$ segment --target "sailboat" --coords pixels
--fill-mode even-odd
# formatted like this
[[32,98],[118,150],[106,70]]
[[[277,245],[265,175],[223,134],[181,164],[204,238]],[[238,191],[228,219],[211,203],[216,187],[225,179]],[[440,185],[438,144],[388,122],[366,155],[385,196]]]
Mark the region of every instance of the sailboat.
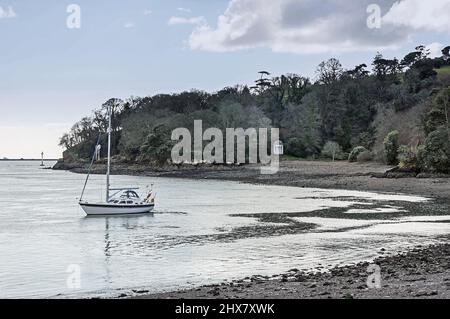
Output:
[[155,205],[155,195],[152,189],[150,190],[143,200],[136,191],[140,189],[135,187],[127,188],[110,188],[111,156],[111,106],[108,109],[108,153],[106,179],[106,191],[105,202],[91,203],[83,200],[83,197],[93,164],[100,151],[100,135],[97,142],[94,153],[84,185],[83,190],[80,197],[79,204],[87,215],[115,215],[142,214],[151,213]]

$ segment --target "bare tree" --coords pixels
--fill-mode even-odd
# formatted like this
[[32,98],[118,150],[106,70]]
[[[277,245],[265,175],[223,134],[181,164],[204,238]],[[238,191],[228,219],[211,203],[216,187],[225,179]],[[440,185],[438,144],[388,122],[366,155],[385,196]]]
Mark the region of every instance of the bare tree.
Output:
[[324,62],[320,63],[316,71],[319,83],[328,85],[333,83],[340,79],[343,73],[343,68],[339,60],[335,58],[332,58],[327,61],[322,61]]

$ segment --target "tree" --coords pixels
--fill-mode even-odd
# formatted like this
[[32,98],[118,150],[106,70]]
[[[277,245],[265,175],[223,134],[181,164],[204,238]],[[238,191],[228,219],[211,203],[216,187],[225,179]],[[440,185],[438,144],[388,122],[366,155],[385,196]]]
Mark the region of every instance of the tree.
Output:
[[420,61],[422,61],[426,59],[430,56],[430,50],[424,46],[420,45],[415,48],[415,51],[409,53],[405,56],[401,62],[401,66],[410,68],[411,67]]
[[329,85],[334,83],[339,80],[343,73],[343,69],[341,64],[339,60],[335,58],[332,58],[327,61],[324,61],[320,63],[316,71],[318,82],[322,84]]
[[221,123],[220,127],[224,128],[224,129],[228,128],[232,128],[243,127],[245,115],[243,108],[239,103],[233,102],[225,102],[225,101],[220,104],[219,109],[219,117],[222,123]]
[[165,125],[161,125],[154,128],[152,132],[147,136],[145,141],[140,150],[141,151],[140,160],[157,162],[157,164],[161,165],[167,162],[171,155],[171,151],[174,145],[171,139],[171,132]]
[[283,115],[281,123],[282,130],[281,131],[282,139],[286,141],[286,153],[295,156],[303,158],[319,155],[322,143],[321,132],[321,120],[319,112],[316,93],[310,92],[302,100],[300,104],[289,104],[283,112]]
[[447,89],[442,89],[436,96],[433,101],[431,110],[429,112],[426,116],[425,123],[426,132],[430,133],[442,127],[448,131],[449,138],[450,140],[450,87],[445,88]]
[[271,82],[268,76],[270,76],[270,73],[266,71],[261,71],[257,73],[261,74],[259,79],[255,81],[255,86],[254,86],[250,88],[254,90],[258,93],[261,94],[267,89],[271,87]]
[[279,126],[282,119],[282,113],[290,103],[294,103],[299,104],[302,99],[309,91],[311,84],[308,78],[293,74],[282,75],[278,77],[274,77],[271,79],[265,78],[269,73],[265,71],[260,71],[261,78],[255,81],[257,85],[252,88],[258,92],[258,96],[259,104],[264,105],[264,109],[269,117],[271,118],[275,126]]
[[358,156],[359,156],[363,153],[369,151],[363,146],[357,146],[350,152],[348,160],[350,161],[348,162],[355,162],[358,160]]
[[450,46],[445,47],[442,51],[443,57],[446,60],[444,61],[450,62]]
[[361,79],[367,77],[369,73],[370,72],[366,70],[367,66],[366,64],[361,64],[357,66],[354,69],[346,71],[345,74],[347,76],[351,78],[352,79]]
[[68,133],[64,133],[62,137],[61,137],[59,142],[59,146],[64,147],[66,150],[71,148],[73,145],[73,141],[71,139],[70,135]]
[[[284,142],[286,153],[300,157],[314,157],[320,155],[324,141],[335,141],[346,153],[360,145],[374,150],[374,154],[382,154],[384,138],[387,132],[404,124],[418,137],[449,126],[449,105],[446,93],[438,92],[448,85],[444,77],[436,78],[434,69],[449,63],[450,46],[443,50],[443,58],[429,59],[429,51],[421,45],[403,58],[401,63],[396,59],[387,59],[378,53],[372,64],[374,70],[370,75],[366,64],[359,64],[344,72],[338,59],[331,59],[320,64],[317,69],[317,79],[314,84],[306,77],[290,73],[272,77],[268,71],[260,71],[253,87],[242,85],[228,86],[214,93],[193,90],[172,94],[160,94],[144,97],[131,97],[125,100],[111,99],[107,101],[89,117],[81,118],[60,140],[61,145],[70,150],[70,154],[81,160],[89,158],[99,133],[105,133],[108,123],[106,108],[112,108],[113,144],[113,155],[122,155],[116,159],[135,161],[165,162],[167,148],[166,133],[178,127],[184,127],[192,132],[194,120],[202,120],[205,127],[280,128],[280,139]],[[423,115],[421,128],[418,123],[419,111]],[[406,130],[402,130],[402,139],[408,137]],[[106,145],[106,138],[101,138],[102,146]],[[431,109],[424,110],[430,103]],[[380,123],[386,119],[387,124]],[[425,127],[425,132],[420,131]]]
[[412,147],[401,145],[399,148],[398,154],[399,166],[401,168],[413,170],[417,171],[419,170],[419,166],[418,155],[417,150]]
[[373,67],[373,71],[377,78],[382,81],[391,80],[395,80],[396,76],[401,70],[401,66],[397,58],[391,59],[385,59],[382,54],[378,53],[375,57],[373,63],[372,62]]
[[391,131],[386,137],[383,144],[384,144],[385,153],[387,162],[387,164],[392,165],[396,165],[398,164],[398,160],[399,140],[398,142],[399,136],[399,132],[397,131]]
[[288,90],[288,94],[286,103],[300,104],[303,98],[306,94],[310,92],[311,86],[310,79],[296,74],[288,74],[284,77],[287,83]]
[[426,169],[446,173],[450,173],[450,141],[448,136],[448,132],[449,131],[442,127],[435,131],[434,131],[427,136],[424,147],[420,153],[420,158],[424,165]]
[[105,116],[105,121],[107,118],[107,110],[110,109],[111,111],[111,127],[113,132],[117,132],[120,128],[120,115],[124,108],[124,104],[123,100],[116,98],[112,98],[108,100],[101,106],[101,112],[104,112]]
[[421,55],[420,52],[414,51],[416,52],[412,52],[406,55],[401,62],[402,67],[410,67],[420,60],[421,59]]
[[341,158],[343,153],[341,146],[337,143],[332,141],[328,141],[324,146],[322,150],[322,155],[326,157],[331,158],[333,162],[334,162],[336,158]]

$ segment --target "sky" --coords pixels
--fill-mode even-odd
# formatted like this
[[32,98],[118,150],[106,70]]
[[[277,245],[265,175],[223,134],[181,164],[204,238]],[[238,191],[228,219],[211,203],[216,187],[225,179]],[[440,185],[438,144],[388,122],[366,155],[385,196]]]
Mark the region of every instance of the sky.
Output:
[[419,44],[427,45],[435,55],[445,46],[450,45],[450,0],[177,0],[130,0],[126,1],[90,0],[0,0],[0,158],[39,158],[42,150],[48,158],[60,158],[63,150],[57,146],[59,137],[81,118],[90,114],[110,97],[126,99],[131,96],[145,96],[160,93],[174,93],[195,88],[212,92],[236,84],[251,84],[257,77],[257,71],[266,70],[275,75],[295,73],[314,78],[317,65],[322,61],[332,57],[338,58],[346,69],[361,63],[369,64],[378,50],[386,56],[401,58]]

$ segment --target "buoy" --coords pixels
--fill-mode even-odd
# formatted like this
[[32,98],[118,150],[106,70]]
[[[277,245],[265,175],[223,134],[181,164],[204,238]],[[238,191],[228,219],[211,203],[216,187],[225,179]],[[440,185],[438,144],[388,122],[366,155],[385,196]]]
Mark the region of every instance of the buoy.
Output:
[[44,163],[44,154],[45,153],[41,152],[41,165],[39,166],[44,167],[45,166]]

